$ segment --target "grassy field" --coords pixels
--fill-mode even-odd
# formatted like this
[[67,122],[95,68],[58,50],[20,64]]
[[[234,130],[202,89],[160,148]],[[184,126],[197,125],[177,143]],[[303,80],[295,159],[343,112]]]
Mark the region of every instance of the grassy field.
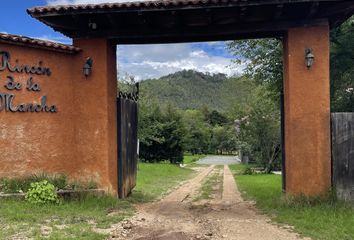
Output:
[[183,168],[173,165],[166,163],[152,163],[154,164],[146,163],[139,163],[138,168],[138,174],[137,181],[138,179],[137,185],[132,195],[132,198],[138,201],[150,201],[160,197],[164,193],[171,188],[177,185],[178,183],[187,179],[192,175],[193,171],[187,168]]
[[202,155],[198,154],[193,155],[189,154],[186,154],[184,155],[183,164],[185,164],[187,168],[201,167],[206,166],[208,165],[206,165],[196,164],[195,162],[205,157],[206,157],[206,155]]
[[149,201],[157,198],[172,187],[192,176],[193,171],[191,170],[168,164],[150,164],[140,163],[138,173],[137,184],[136,188],[131,196],[125,200],[118,200],[112,197],[101,197],[87,196],[79,200],[65,201],[59,205],[35,205],[19,200],[0,200],[0,239],[24,239],[28,238],[35,239],[86,239],[93,240],[106,239],[108,236],[93,230],[109,228],[112,224],[116,223],[133,214],[134,210],[132,203]]
[[50,239],[105,239],[106,236],[92,231],[92,227],[103,228],[108,228],[111,224],[116,223],[122,220],[133,213],[133,209],[128,201],[118,201],[111,197],[98,197],[88,196],[82,199],[63,203],[59,205],[34,205],[24,201],[8,200],[0,200],[0,239],[23,239],[27,237],[31,237],[35,239],[42,239],[47,236]]
[[[314,239],[325,240],[354,240],[354,208],[348,204],[327,199],[308,202],[303,199],[299,199],[290,201],[285,199],[281,191],[281,176],[277,175],[237,175],[236,178],[237,183],[242,193],[245,198],[257,201],[257,207],[266,213],[275,221],[282,224],[288,224],[294,226],[296,231],[305,236],[308,236]],[[240,166],[232,166],[231,168],[235,170],[240,168]]]
[[186,164],[190,164],[195,162],[201,159],[202,158],[203,158],[207,155],[201,155],[197,154],[195,155],[187,154],[184,156],[183,163]]

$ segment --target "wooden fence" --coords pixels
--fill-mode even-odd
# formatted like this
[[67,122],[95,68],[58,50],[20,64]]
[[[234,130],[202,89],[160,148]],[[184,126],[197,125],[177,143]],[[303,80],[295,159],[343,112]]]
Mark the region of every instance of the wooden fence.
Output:
[[354,199],[354,113],[333,113],[332,117],[332,177],[333,185],[336,191],[338,199],[353,201]]
[[124,198],[129,195],[129,194],[136,185],[138,155],[137,151],[138,139],[137,133],[138,125],[138,106],[136,100],[125,97],[120,97],[117,99],[118,115],[118,188],[119,198]]

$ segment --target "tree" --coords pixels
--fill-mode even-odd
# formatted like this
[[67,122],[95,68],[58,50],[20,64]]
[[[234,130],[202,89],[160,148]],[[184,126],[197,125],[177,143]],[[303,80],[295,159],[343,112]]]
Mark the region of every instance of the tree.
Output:
[[215,110],[211,111],[207,117],[207,122],[212,126],[217,126],[215,125],[222,126],[228,123],[228,120],[226,116],[225,116],[221,113]]
[[350,18],[350,19],[340,26],[331,31],[331,105],[332,111],[337,112],[344,112],[348,111],[350,112],[354,110],[354,41],[353,43],[354,35],[354,17]]
[[279,100],[279,94],[283,88],[283,59],[282,42],[277,39],[253,39],[249,40],[240,40],[229,42],[227,45],[228,51],[236,57],[235,64],[245,65],[245,76],[250,79],[254,79],[258,84],[265,85],[268,89],[270,94],[275,100]]
[[192,154],[203,153],[207,153],[210,143],[211,135],[211,131],[208,124],[204,120],[204,116],[202,112],[197,110],[187,110],[183,112],[183,121],[186,131],[184,138],[185,150],[191,152]]
[[222,126],[216,125],[212,130],[212,135],[210,147],[210,152],[217,153],[217,154],[232,153],[232,152],[237,150],[236,135],[235,129],[234,129],[230,126]]
[[175,164],[183,161],[183,138],[185,130],[181,120],[181,116],[172,107],[168,107],[164,113],[158,106],[153,107],[149,107],[142,105],[139,112],[139,128],[140,150],[140,156],[143,161],[150,162],[158,162],[166,160]]
[[[276,39],[256,39],[254,40],[245,40],[233,41],[227,44],[228,49],[236,58],[235,63],[245,65],[245,72],[248,77],[255,79],[258,83],[266,86],[276,101],[278,101],[278,94],[282,89],[283,83],[282,42]],[[331,110],[334,112],[343,112],[348,111],[350,112],[354,110],[354,44],[353,40],[354,36],[354,17],[352,17],[344,23],[331,31],[330,37],[331,45],[330,68]]]
[[250,101],[248,106],[244,108],[244,111],[239,113],[240,130],[238,135],[238,139],[243,151],[250,153],[255,160],[264,167],[266,172],[270,172],[275,166],[279,165],[280,161],[280,116],[278,106],[271,99],[267,97],[268,93],[265,87],[259,86],[252,95],[253,97],[252,101]]

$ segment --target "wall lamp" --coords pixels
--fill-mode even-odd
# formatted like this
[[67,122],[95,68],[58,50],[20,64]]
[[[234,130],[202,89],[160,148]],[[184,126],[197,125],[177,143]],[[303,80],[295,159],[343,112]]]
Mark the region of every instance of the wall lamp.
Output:
[[307,48],[306,51],[306,65],[309,70],[312,66],[314,62],[314,59],[315,57],[313,53],[313,49],[311,48]]
[[85,62],[84,66],[83,67],[83,72],[86,78],[87,77],[90,75],[91,75],[92,71],[93,61],[90,57],[88,57]]

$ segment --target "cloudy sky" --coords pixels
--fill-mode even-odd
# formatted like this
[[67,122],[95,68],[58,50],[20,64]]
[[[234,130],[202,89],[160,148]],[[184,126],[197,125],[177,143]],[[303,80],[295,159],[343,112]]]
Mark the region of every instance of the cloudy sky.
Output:
[[[230,76],[241,72],[242,68],[231,64],[232,56],[226,51],[224,42],[207,42],[203,43],[167,44],[143,45],[128,45],[118,46],[117,52],[118,60],[118,67],[120,76],[124,76],[126,73],[134,76],[139,80],[149,78],[154,78],[185,69],[189,69],[213,73],[224,73]],[[0,12],[0,32],[5,32],[56,41],[64,43],[71,43],[71,39],[67,38],[59,33],[54,32],[52,29],[31,18],[26,12],[27,8],[35,6],[69,4],[101,3],[106,2],[126,2],[126,0],[14,0],[2,2],[2,6]]]

